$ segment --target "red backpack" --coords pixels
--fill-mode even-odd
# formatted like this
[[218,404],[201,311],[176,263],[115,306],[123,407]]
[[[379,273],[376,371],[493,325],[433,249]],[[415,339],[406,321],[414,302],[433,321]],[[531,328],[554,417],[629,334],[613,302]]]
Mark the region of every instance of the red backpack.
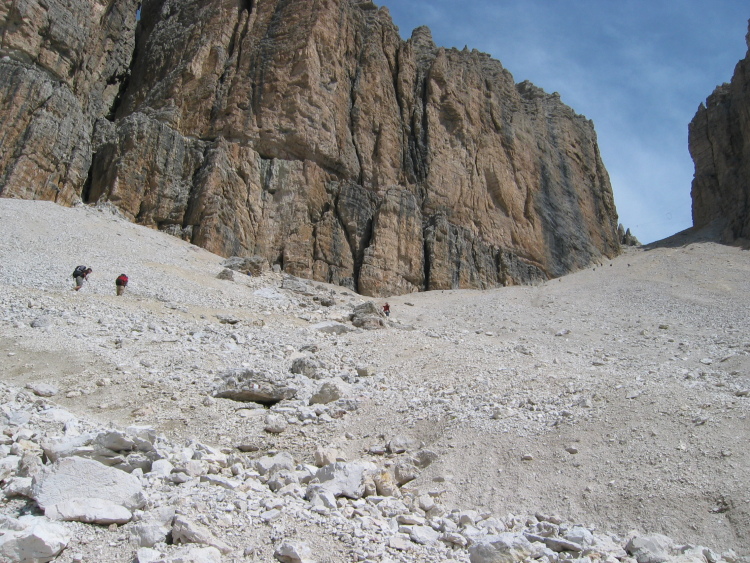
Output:
[[124,274],[122,274],[116,278],[116,285],[119,286],[126,286],[128,282],[128,277]]

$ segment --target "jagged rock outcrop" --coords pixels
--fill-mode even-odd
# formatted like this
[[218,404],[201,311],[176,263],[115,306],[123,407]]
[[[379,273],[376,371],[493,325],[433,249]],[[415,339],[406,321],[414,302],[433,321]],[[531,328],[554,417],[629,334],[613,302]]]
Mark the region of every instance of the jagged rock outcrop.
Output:
[[64,1],[20,0],[0,3],[0,121],[3,131],[0,137],[0,196],[51,200],[67,206],[79,200],[88,176],[92,157],[95,121],[110,116],[128,74],[135,44],[136,10],[139,0],[86,0]]
[[[372,296],[433,289],[484,288],[555,277],[618,253],[617,217],[609,179],[600,157],[592,123],[527,81],[518,85],[500,63],[484,54],[436,47],[427,28],[416,29],[408,41],[402,40],[386,9],[362,0],[274,0],[262,3],[251,0],[145,0],[134,32],[135,2],[121,0],[102,13],[96,0],[77,0],[82,28],[90,30],[75,46],[98,64],[73,55],[80,52],[55,39],[54,28],[40,26],[10,37],[37,34],[45,49],[76,60],[61,70],[18,40],[11,44],[3,35],[1,73],[5,73],[0,115],[14,126],[0,142],[0,196],[54,199],[61,203],[111,201],[132,221],[164,230],[224,256],[262,256],[292,275],[340,284]],[[48,91],[60,98],[51,109],[33,109],[54,99]],[[0,21],[20,18],[6,10]],[[48,3],[60,11],[61,0]]]
[[[696,169],[692,186],[692,211],[694,227],[701,228],[715,221],[721,222],[723,228],[722,237],[726,242],[750,238],[750,52],[737,64],[731,82],[720,85],[700,108],[689,126],[689,148]],[[750,50],[750,30],[745,39]]]

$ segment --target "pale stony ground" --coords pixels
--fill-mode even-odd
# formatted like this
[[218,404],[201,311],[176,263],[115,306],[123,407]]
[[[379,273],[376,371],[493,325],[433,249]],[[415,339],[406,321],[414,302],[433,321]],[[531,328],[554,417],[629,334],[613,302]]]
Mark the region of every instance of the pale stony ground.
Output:
[[[311,330],[311,324],[328,319],[345,321],[354,306],[367,300],[342,288],[312,283],[315,295],[335,297],[334,307],[323,307],[311,297],[281,289],[282,275],[269,273],[257,278],[235,275],[235,282],[216,279],[222,259],[177,239],[119,220],[111,212],[83,207],[67,209],[48,203],[0,199],[0,378],[6,402],[28,383],[44,381],[58,385],[60,393],[45,402],[57,404],[87,422],[123,427],[132,424],[151,425],[173,444],[196,440],[230,451],[247,438],[261,445],[259,453],[290,451],[298,461],[311,462],[316,445],[334,445],[350,459],[386,460],[367,451],[398,435],[411,437],[439,456],[408,488],[433,495],[443,506],[506,515],[554,514],[567,521],[626,537],[631,530],[668,535],[677,541],[750,555],[750,255],[747,250],[684,237],[658,249],[631,249],[617,259],[543,285],[484,291],[431,292],[390,298],[392,314],[389,328],[330,336]],[[318,359],[329,373],[350,380],[360,409],[325,422],[293,425],[279,436],[263,432],[263,410],[210,395],[219,372],[244,365],[283,375],[295,358],[309,355]],[[65,551],[58,561],[72,561],[70,554],[108,550],[106,560],[131,561],[133,552],[103,527],[87,543]],[[71,270],[80,262],[95,269],[83,291],[72,292]],[[326,561],[353,560],[330,541],[318,539]],[[125,297],[115,297],[114,278],[123,271],[132,279]],[[264,549],[261,531],[247,530],[245,541]],[[357,377],[357,368],[369,367],[373,376]],[[0,511],[10,512],[17,506],[7,500]]]

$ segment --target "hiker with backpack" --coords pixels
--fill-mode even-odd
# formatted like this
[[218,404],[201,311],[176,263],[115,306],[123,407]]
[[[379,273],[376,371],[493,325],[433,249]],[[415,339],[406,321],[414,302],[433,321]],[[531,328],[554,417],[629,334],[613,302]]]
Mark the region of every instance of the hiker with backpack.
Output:
[[123,295],[126,287],[128,283],[128,279],[127,275],[123,273],[118,276],[115,281],[116,287],[116,294],[119,296]]
[[72,276],[75,280],[76,286],[72,289],[79,291],[83,285],[83,283],[87,278],[90,273],[92,273],[92,268],[82,265],[78,265],[74,270]]

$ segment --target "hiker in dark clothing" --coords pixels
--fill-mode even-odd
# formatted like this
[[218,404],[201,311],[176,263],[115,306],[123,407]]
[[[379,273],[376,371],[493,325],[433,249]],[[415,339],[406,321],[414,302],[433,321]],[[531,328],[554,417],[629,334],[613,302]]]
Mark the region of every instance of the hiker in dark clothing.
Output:
[[87,276],[92,273],[92,269],[90,267],[82,266],[77,266],[73,273],[73,277],[75,280],[76,286],[72,289],[79,291],[83,285],[83,281],[87,280]]
[[383,311],[386,317],[389,317],[390,315],[390,305],[386,302],[383,307]]
[[119,296],[123,295],[126,287],[128,283],[128,276],[124,273],[117,277],[115,282],[116,284],[116,294]]

